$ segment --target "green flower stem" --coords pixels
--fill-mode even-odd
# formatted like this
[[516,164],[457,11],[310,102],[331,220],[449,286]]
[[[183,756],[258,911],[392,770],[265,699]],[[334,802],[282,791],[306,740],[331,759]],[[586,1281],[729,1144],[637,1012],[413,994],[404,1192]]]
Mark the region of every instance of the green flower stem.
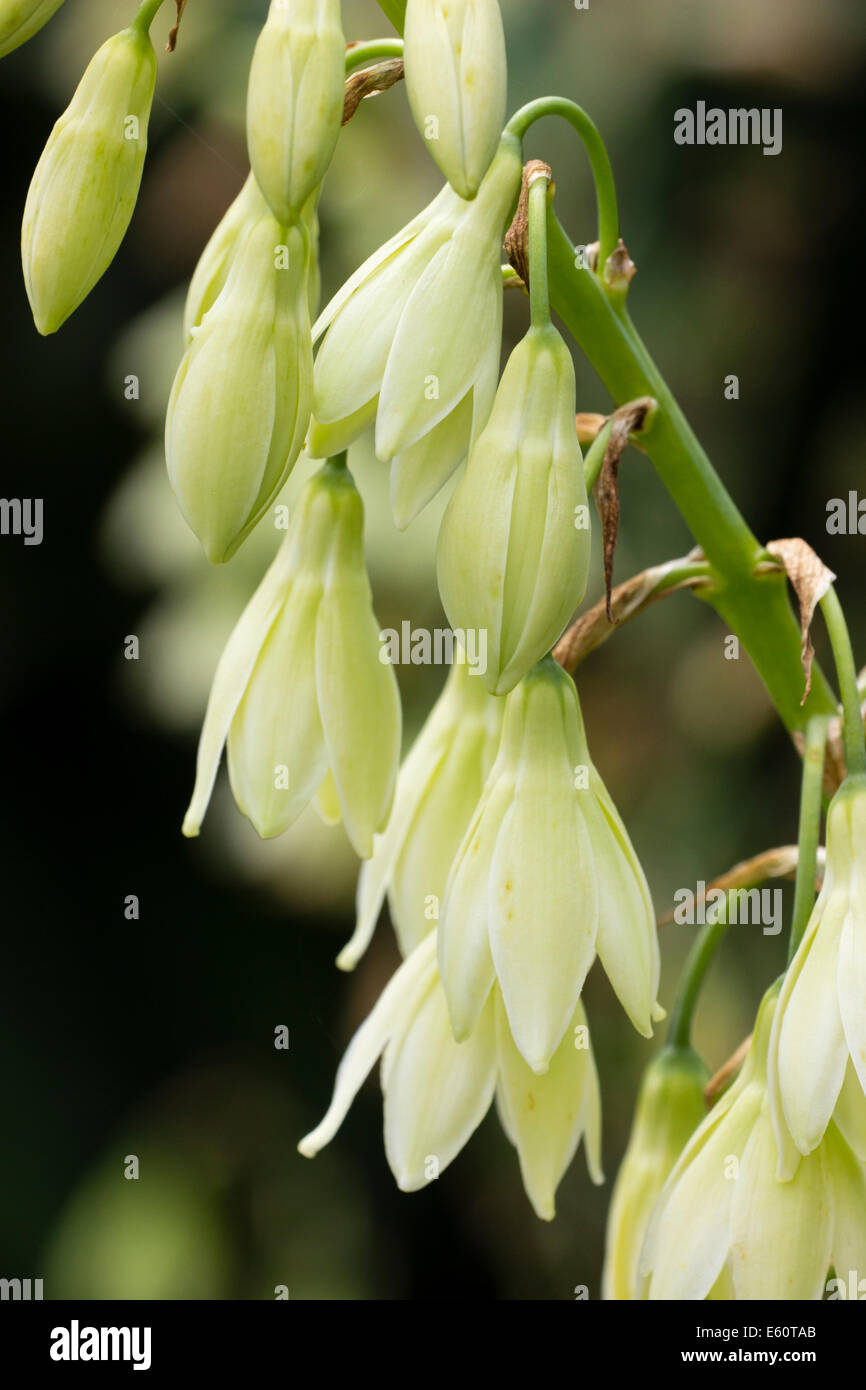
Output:
[[149,32],[152,22],[165,0],[144,0],[129,27],[138,28],[145,33]]
[[614,304],[595,273],[577,267],[574,248],[551,211],[548,232],[548,262],[552,305],[618,404],[649,394],[659,403],[640,438],[682,516],[718,576],[716,584],[700,591],[744,644],[788,729],[801,729],[813,714],[835,712],[837,702],[822,672],[815,666],[811,694],[803,707],[800,703],[803,687],[799,628],[789,601],[785,576],[779,572],[755,576],[756,563],[768,558],[728,494],[622,306]]
[[547,251],[547,206],[550,182],[546,174],[538,173],[530,184],[528,196],[528,238],[531,322],[534,328],[541,328],[550,324],[550,306],[548,284]]
[[842,608],[835,587],[831,586],[820,602],[831,644],[838,677],[843,713],[843,731],[848,775],[866,774],[866,741],[860,705],[858,678],[849,632]]
[[569,122],[580,136],[590,160],[595,186],[598,209],[599,273],[603,271],[606,261],[619,243],[619,225],[616,192],[612,170],[606,148],[597,128],[586,112],[576,104],[564,98],[549,97],[536,100],[523,107],[509,121],[505,129],[522,139],[533,123],[546,116],[560,116]]
[[328,457],[326,467],[339,471],[346,468],[347,464],[348,450],[343,451],[330,457]]
[[407,0],[378,0],[379,6],[397,31],[402,35],[404,29],[406,6]]
[[823,797],[823,775],[829,723],[829,716],[815,716],[809,722],[806,729],[803,760],[798,842],[798,860],[788,957],[789,964],[800,943],[814,904],[817,867],[817,857]]
[[584,474],[587,493],[591,492],[597,480],[604,462],[604,458],[613,428],[613,421],[608,421],[601,429],[589,447],[584,458]]
[[727,907],[721,921],[705,924],[693,945],[682,971],[667,1033],[667,1043],[682,1048],[690,1047],[692,1020],[698,996],[707,972],[728,926]]
[[355,70],[379,61],[403,57],[403,43],[400,38],[393,39],[380,39],[357,43],[346,51],[345,68],[347,75]]

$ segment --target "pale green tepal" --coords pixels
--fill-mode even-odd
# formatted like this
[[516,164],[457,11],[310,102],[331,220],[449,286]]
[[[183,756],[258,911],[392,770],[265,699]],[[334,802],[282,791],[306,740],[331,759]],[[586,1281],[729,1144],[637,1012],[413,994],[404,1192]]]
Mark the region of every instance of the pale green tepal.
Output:
[[0,0],[0,57],[5,56],[26,42],[36,34],[60,8],[64,0]]
[[380,1056],[384,1108],[384,1138],[387,1159],[399,1187],[406,1192],[420,1190],[436,1180],[469,1140],[495,1099],[502,1128],[517,1151],[525,1191],[537,1215],[544,1220],[554,1219],[556,1189],[582,1138],[591,1180],[601,1183],[601,1095],[586,1016],[579,1002],[545,1076],[533,1075],[515,1045],[499,991],[493,990],[469,1039],[455,1042],[437,967],[435,931],[421,940],[395,972],[369,1016],[352,1038],[338,1070],[331,1104],[323,1120],[298,1146],[302,1155],[312,1158],[335,1136],[354,1098]]
[[372,857],[362,865],[357,892],[357,925],[353,936],[336,961],[342,969],[353,969],[369,944],[387,892],[391,918],[404,957],[435,927],[449,869],[477,803],[498,746],[505,703],[488,695],[479,676],[471,672],[464,659],[454,663],[442,692],[400,770],[393,811],[384,833],[376,838]]
[[498,382],[502,323],[501,246],[518,197],[523,163],[517,137],[506,135],[473,202],[465,202],[448,185],[423,212],[365,262],[323,311],[314,329],[314,338],[328,329],[316,359],[313,419],[308,444],[316,458],[345,448],[375,421],[375,450],[381,461],[391,461],[391,504],[396,524],[403,530],[453,474],[487,421]]
[[596,953],[633,1025],[645,1036],[652,1035],[652,1023],[665,1015],[657,1003],[660,964],[655,919],[647,883],[627,833],[590,757],[574,683],[550,657],[537,665],[507,698],[501,743],[478,804],[451,867],[439,921],[439,962],[455,1036],[460,1042],[470,1036],[495,984],[500,987],[515,1043],[533,1073],[543,1074],[563,1039]]
[[648,1299],[669,1301],[702,1300],[709,1297],[745,1300],[821,1300],[831,1264],[842,1277],[866,1267],[866,1102],[858,1087],[848,1114],[840,1104],[818,1148],[797,1163],[789,1180],[778,1180],[779,1153],[771,1117],[767,1083],[768,1046],[779,996],[778,981],[765,995],[759,1009],[749,1053],[737,1080],[709,1113],[687,1143],[668,1178],[650,1222],[640,1264],[641,1276],[649,1276]]
[[[187,345],[192,338],[192,330],[200,325],[205,315],[214,304],[226,282],[237,251],[243,244],[248,230],[267,210],[267,204],[251,172],[240,191],[215,229],[199,259],[189,285],[184,309],[184,337]],[[319,236],[317,207],[319,190],[315,190],[304,206],[301,218],[309,236],[308,301],[311,316],[317,311],[320,289],[318,258],[318,240]]]
[[253,173],[275,216],[288,224],[297,218],[310,195],[320,186],[330,164],[341,127],[345,85],[345,41],[342,29],[340,0],[271,0],[267,19],[257,42],[250,70],[247,103],[247,143]]
[[267,205],[251,172],[243,186],[216,227],[199,258],[187,292],[184,315],[184,335],[186,342],[190,341],[193,329],[200,325],[205,315],[214,304],[225,284],[236,252],[250,228],[267,210]]
[[496,151],[506,118],[507,68],[505,39],[498,0],[407,0],[404,36],[405,79],[409,103],[418,129],[439,169],[462,199],[473,199]]
[[629,1142],[615,1182],[608,1215],[605,1258],[602,1280],[602,1297],[607,1300],[628,1301],[646,1299],[647,1280],[639,1272],[640,1254],[655,1203],[688,1139],[706,1115],[704,1092],[710,1072],[694,1049],[666,1045],[647,1068],[642,1081]]
[[777,1138],[783,1143],[786,1130],[791,1135],[795,1149],[787,1152],[779,1176],[791,1171],[799,1154],[810,1154],[820,1143],[846,1081],[866,1095],[866,776],[848,777],[834,797],[827,815],[826,867],[823,885],[798,948],[782,985],[770,1048],[770,1093]]
[[55,332],[87,296],[113,260],[129,224],[137,199],[147,147],[147,128],[156,75],[156,57],[146,30],[133,26],[111,37],[94,55],[68,107],[54,127],[34,173],[26,201],[22,229],[22,260],[26,288],[37,329],[45,335]]
[[400,698],[392,666],[380,660],[379,632],[363,557],[363,505],[349,472],[332,460],[309,481],[301,495],[282,546],[231,635],[216,671],[199,746],[195,788],[183,825],[184,835],[197,836],[211,795],[223,745],[227,739],[229,773],[235,801],[263,838],[278,836],[292,824],[315,796],[326,820],[342,817],[350,840],[361,857],[372,854],[374,835],[384,829],[391,806],[399,763],[401,734]]
[[312,388],[312,350],[308,305],[309,239],[302,223],[284,228],[267,209],[248,227],[233,256],[225,285],[193,334],[174,380],[167,411],[165,440],[168,474],[182,513],[213,564],[230,560],[279,492],[301,452],[309,420]]
[[575,425],[575,375],[570,353],[558,331],[549,324],[531,328],[509,357],[487,426],[476,443],[443,519],[438,546],[438,581],[443,604],[452,626],[486,631],[488,658],[485,680],[491,693],[505,694],[551,649],[584,596],[590,559],[590,524],[582,458]]

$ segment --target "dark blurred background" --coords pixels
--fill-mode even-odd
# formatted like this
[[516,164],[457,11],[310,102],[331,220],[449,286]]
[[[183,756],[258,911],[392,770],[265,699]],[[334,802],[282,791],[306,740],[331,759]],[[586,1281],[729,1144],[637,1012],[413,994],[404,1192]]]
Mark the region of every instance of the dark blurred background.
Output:
[[[627,1137],[637,1082],[651,1048],[634,1034],[597,968],[585,996],[602,1078],[607,1188],[590,1187],[580,1151],[560,1188],[556,1222],[539,1223],[522,1193],[516,1159],[493,1114],[441,1180],[411,1197],[397,1192],[383,1157],[379,1085],[374,1075],[331,1147],[311,1164],[294,1147],[325,1109],[342,1049],[398,960],[387,920],[355,976],[338,975],[332,960],[351,930],[355,866],[342,834],[309,816],[279,841],[262,846],[221,787],[198,843],[180,838],[200,720],[217,654],[276,542],[260,529],[226,570],[211,572],[176,514],[162,464],[161,417],[181,348],[182,293],[205,241],[246,174],[243,119],[246,72],[266,0],[189,0],[176,55],[162,53],[172,6],[153,25],[160,69],[144,183],[133,224],[111,270],[61,333],[45,341],[33,329],[19,269],[19,225],[29,180],[44,142],[96,46],[130,19],[135,3],[69,0],[47,30],[0,65],[3,184],[0,241],[4,497],[44,497],[44,544],[0,537],[4,961],[0,1045],[5,1120],[1,1142],[0,1276],[44,1277],[46,1297],[271,1298],[280,1284],[295,1298],[567,1298],[582,1283],[597,1297],[607,1198]],[[639,271],[629,296],[632,315],[720,472],[761,538],[803,535],[837,573],[861,662],[866,648],[864,538],[826,534],[827,500],[866,488],[861,423],[866,11],[858,0],[725,0],[594,0],[585,12],[565,0],[504,0],[512,106],[554,90],[585,104],[607,138],[617,177],[624,234]],[[654,608],[586,662],[579,681],[593,754],[630,828],[662,913],[675,892],[796,834],[798,765],[747,659],[724,661],[724,630],[713,613],[684,594]],[[439,189],[399,88],[363,106],[342,137],[321,205],[324,296]],[[371,571],[381,625],[442,625],[432,564],[440,500],[401,537],[388,519],[386,471],[360,444],[350,460],[365,498]],[[696,1037],[711,1066],[719,1065],[748,1031],[756,1000],[784,961],[784,938],[732,927],[700,1009]],[[644,456],[629,452],[622,468],[623,520],[616,577],[687,551],[691,542]],[[783,152],[773,159],[750,147],[681,148],[673,142],[673,111],[696,103],[783,108]],[[570,130],[545,121],[526,148],[554,165],[560,214],[576,243],[593,240],[594,208],[585,160]],[[418,728],[442,681],[441,670],[400,668],[408,736]],[[693,928],[663,927],[663,1000],[667,1005]],[[345,0],[347,39],[390,32],[373,0]],[[580,410],[606,410],[611,404],[584,361],[577,361]],[[506,347],[525,331],[526,300],[507,295]],[[140,660],[123,660],[124,638],[139,636]],[[140,1180],[123,1180],[126,1156],[140,1158]],[[739,375],[740,400],[723,398],[727,374]],[[273,1048],[277,1025],[290,1028],[289,1051]],[[128,375],[139,377],[139,400],[123,398]],[[128,894],[140,898],[138,921],[123,915]]]

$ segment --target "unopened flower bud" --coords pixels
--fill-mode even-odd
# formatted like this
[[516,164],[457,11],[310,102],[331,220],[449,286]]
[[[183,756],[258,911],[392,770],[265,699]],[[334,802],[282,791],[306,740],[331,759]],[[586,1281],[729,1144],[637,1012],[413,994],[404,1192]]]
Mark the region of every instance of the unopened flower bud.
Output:
[[36,326],[42,335],[55,332],[89,293],[113,260],[131,219],[139,189],[147,145],[147,126],[156,76],[156,56],[147,33],[135,25],[111,37],[93,57],[66,111],[55,124],[34,174],[27,197],[22,225],[22,257],[25,283]]
[[415,122],[440,170],[458,194],[465,199],[473,199],[496,151],[506,116],[507,60],[499,0],[409,0],[406,9],[404,55],[406,88]]
[[489,422],[475,444],[441,525],[438,550],[438,581],[443,604],[452,626],[486,630],[488,643],[487,684],[492,693],[507,693],[552,647],[585,593],[590,554],[589,514],[582,459],[575,426],[575,376],[570,354],[560,334],[550,325],[531,329],[511,355],[497,392]]
[[0,0],[0,57],[5,56],[26,42],[36,34],[58,10],[64,0]]
[[332,158],[341,127],[345,77],[345,41],[342,30],[339,0],[271,0],[268,16],[255,48],[250,72],[247,105],[247,137],[251,166],[263,193],[276,216],[287,224],[297,218],[311,193],[321,184]]
[[308,240],[303,224],[283,228],[267,209],[247,230],[235,252],[226,284],[192,336],[173,383],[166,419],[166,456],[170,480],[182,512],[213,564],[230,559],[282,487],[301,450],[309,419],[312,384],[312,352],[307,293]]
[[647,1068],[642,1082],[628,1146],[615,1182],[608,1217],[602,1297],[619,1302],[646,1298],[646,1280],[639,1272],[640,1256],[648,1225],[657,1199],[688,1139],[706,1115],[704,1090],[710,1075],[702,1060],[692,1049],[666,1046]]
[[334,792],[350,840],[361,857],[371,854],[374,834],[384,829],[390,810],[399,761],[401,726],[399,694],[393,668],[379,659],[378,631],[363,556],[363,505],[346,468],[329,463],[304,487],[282,547],[233,631],[217,669],[200,742],[195,789],[184,823],[184,834],[197,835],[210,798],[223,745],[227,738],[229,773],[236,802],[264,839],[278,835],[292,824],[319,791]]

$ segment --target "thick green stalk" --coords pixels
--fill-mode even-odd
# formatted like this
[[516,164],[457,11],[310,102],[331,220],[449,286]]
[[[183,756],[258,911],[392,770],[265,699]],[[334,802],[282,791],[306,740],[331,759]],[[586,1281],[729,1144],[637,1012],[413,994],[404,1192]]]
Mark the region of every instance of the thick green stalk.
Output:
[[379,6],[397,31],[402,35],[405,23],[405,16],[407,0],[378,0]]
[[677,507],[713,567],[718,582],[700,591],[743,643],[788,729],[801,729],[813,714],[835,712],[837,702],[822,672],[815,668],[810,698],[800,707],[804,682],[800,651],[800,634],[787,593],[784,574],[755,575],[757,561],[768,557],[728,494],[622,306],[609,294],[594,271],[577,267],[575,250],[554,215],[550,215],[548,248],[551,303],[618,404],[648,394],[660,405],[642,434],[642,443]]

